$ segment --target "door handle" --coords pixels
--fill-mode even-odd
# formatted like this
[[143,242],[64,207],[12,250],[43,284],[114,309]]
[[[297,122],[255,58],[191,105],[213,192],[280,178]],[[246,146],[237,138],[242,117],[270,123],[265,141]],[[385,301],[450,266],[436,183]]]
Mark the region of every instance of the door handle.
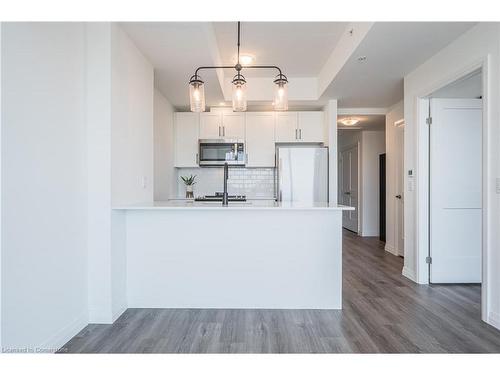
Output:
[[401,195],[397,195],[395,196],[397,199],[401,199],[403,197]]

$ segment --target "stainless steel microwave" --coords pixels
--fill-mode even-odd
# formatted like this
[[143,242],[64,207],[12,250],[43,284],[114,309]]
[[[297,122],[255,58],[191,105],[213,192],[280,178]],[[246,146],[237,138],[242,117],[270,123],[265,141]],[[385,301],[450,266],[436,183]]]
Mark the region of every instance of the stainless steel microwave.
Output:
[[246,158],[244,143],[240,141],[227,139],[199,139],[199,165],[207,167],[212,166],[221,166],[227,163],[233,166],[245,166]]

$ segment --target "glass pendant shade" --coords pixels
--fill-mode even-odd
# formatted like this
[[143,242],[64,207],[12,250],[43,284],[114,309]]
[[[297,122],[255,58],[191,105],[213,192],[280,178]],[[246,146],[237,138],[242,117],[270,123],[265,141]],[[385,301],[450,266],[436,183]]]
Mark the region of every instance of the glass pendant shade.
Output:
[[191,112],[205,112],[205,104],[204,85],[202,81],[199,80],[194,82],[190,82],[190,108]]
[[280,82],[276,83],[274,99],[274,109],[277,111],[284,111],[288,110],[288,95],[287,84],[284,80]]
[[238,81],[233,81],[232,97],[232,103],[233,111],[237,112],[246,111],[247,109],[247,101],[246,88],[246,84],[244,80]]

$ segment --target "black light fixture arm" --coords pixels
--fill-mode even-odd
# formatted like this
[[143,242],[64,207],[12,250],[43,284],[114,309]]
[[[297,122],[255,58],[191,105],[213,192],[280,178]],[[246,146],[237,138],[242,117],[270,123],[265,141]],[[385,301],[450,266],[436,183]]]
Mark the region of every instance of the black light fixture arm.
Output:
[[198,76],[198,72],[201,70],[212,69],[234,69],[238,71],[244,69],[274,69],[278,70],[279,74],[279,75],[283,75],[281,70],[279,67],[271,65],[258,65],[241,67],[241,65],[238,70],[238,64],[234,66],[202,66],[197,68],[195,72],[195,76]]
[[279,73],[277,77],[274,82],[282,84],[283,83],[287,83],[287,79],[285,75],[283,75],[281,70],[278,66],[270,65],[261,65],[245,66],[243,67],[240,63],[240,22],[238,22],[237,49],[237,61],[236,65],[232,66],[225,65],[219,66],[203,66],[199,67],[195,70],[195,74],[190,78],[190,84],[199,83],[203,83],[200,78],[198,74],[200,70],[213,69],[235,69],[237,72],[237,80],[244,79],[240,72],[244,69],[276,69]]

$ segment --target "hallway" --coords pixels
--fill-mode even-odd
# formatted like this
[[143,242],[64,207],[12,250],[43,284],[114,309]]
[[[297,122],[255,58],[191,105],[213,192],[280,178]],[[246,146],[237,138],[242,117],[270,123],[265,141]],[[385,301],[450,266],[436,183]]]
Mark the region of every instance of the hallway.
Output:
[[375,238],[363,238],[344,230],[343,239],[343,310],[260,310],[212,309],[128,309],[113,325],[89,325],[65,345],[60,351],[64,353],[423,353],[449,352],[454,353],[465,353],[500,352],[500,332],[480,320],[480,287],[472,285],[434,286],[417,285],[401,275],[403,260],[384,251],[382,242]]

